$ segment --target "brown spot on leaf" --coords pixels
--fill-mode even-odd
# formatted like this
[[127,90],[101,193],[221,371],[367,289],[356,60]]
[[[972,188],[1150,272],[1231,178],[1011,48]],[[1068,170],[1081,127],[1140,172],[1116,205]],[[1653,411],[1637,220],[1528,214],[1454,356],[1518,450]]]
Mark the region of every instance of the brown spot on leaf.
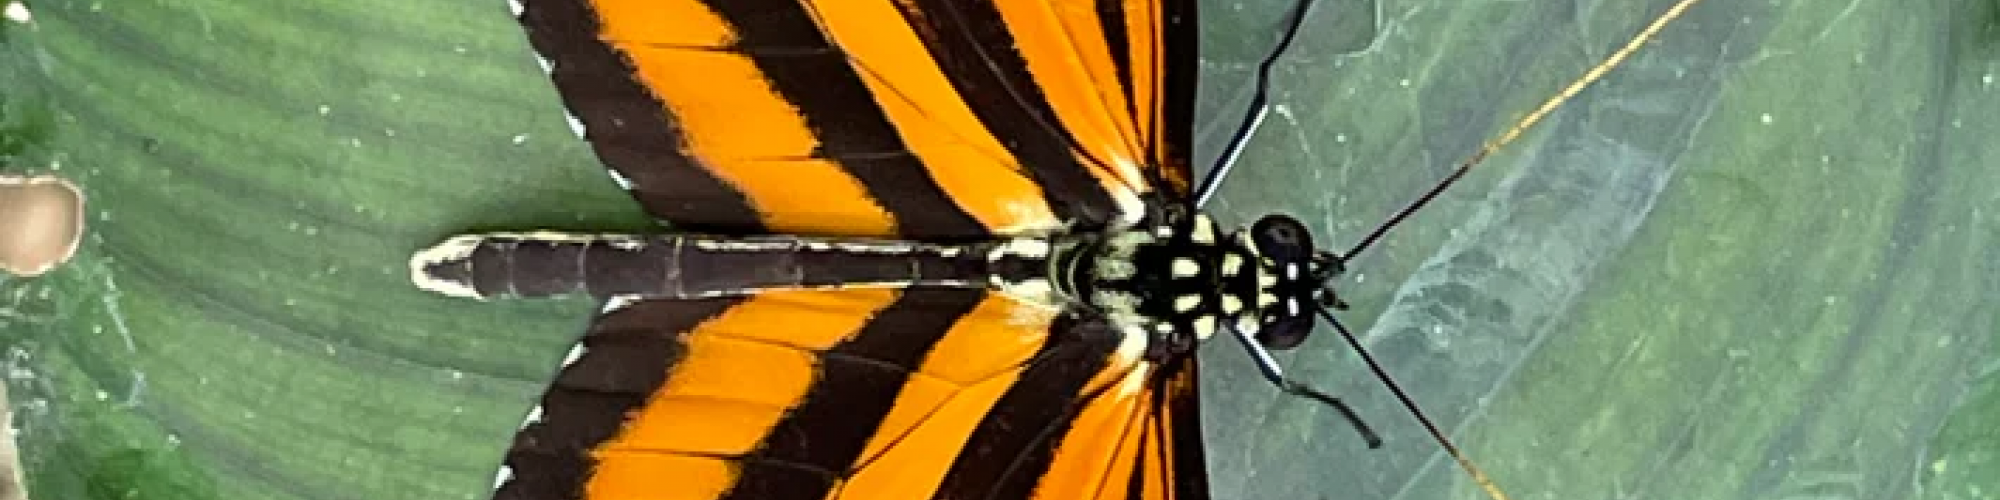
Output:
[[20,177],[0,175],[0,271],[22,276],[38,276],[67,261],[74,253],[84,227],[84,196],[75,186],[64,180],[50,176]]

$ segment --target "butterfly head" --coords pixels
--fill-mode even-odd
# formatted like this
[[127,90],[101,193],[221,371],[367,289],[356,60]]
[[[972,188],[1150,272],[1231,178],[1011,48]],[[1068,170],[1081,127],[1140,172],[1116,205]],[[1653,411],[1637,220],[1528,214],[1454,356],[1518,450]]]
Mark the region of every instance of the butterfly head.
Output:
[[1315,247],[1308,229],[1300,221],[1285,215],[1274,214],[1265,216],[1234,234],[1220,259],[1218,290],[1249,305],[1246,311],[1229,319],[1235,329],[1252,333],[1267,348],[1279,350],[1295,347],[1307,338],[1315,325],[1317,311],[1322,308],[1344,309],[1346,305],[1333,292],[1329,282],[1345,269],[1338,256]]

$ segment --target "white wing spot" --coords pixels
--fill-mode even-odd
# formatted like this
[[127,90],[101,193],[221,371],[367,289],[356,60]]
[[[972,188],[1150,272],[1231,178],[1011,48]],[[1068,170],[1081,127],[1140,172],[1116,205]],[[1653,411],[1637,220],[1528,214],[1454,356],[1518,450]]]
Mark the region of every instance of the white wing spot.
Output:
[[1143,327],[1137,324],[1126,323],[1120,329],[1122,335],[1120,345],[1122,351],[1124,346],[1136,339],[1146,339],[1151,336]]
[[1200,266],[1194,259],[1186,257],[1178,257],[1172,263],[1171,273],[1175,278],[1186,278],[1198,275],[1200,271]]
[[1116,359],[1127,360],[1136,360],[1143,355],[1152,337],[1136,327],[1123,328],[1124,334],[1115,353]]
[[640,295],[612,295],[614,296],[608,297],[600,309],[599,314],[607,314],[624,308],[630,305],[644,300],[644,297]]
[[511,467],[502,465],[495,475],[493,486],[496,489],[509,482],[513,479],[514,475]]
[[1039,198],[1023,198],[1003,204],[1008,215],[1008,219],[1015,222],[996,231],[1002,234],[1029,235],[1036,234],[1048,234],[1062,228],[1062,223],[1056,219]]
[[1014,326],[1023,326],[1032,327],[1045,326],[1062,311],[1048,304],[1032,303],[1019,300],[1013,300],[1014,306],[1009,308],[1007,318],[1008,324]]
[[604,169],[619,187],[622,189],[629,191],[633,190],[635,183],[614,169]]
[[[1137,191],[1128,189],[1112,189],[1113,201],[1118,204],[1121,220],[1114,222],[1114,227],[1130,227],[1136,224],[1146,212],[1145,201],[1141,199]],[[1140,178],[1134,169],[1136,164],[1129,159],[1120,159],[1115,163],[1127,171],[1126,175],[1128,179]]]
[[1001,293],[1016,300],[1045,308],[1060,308],[1061,301],[1048,279],[1035,278],[1016,282],[1010,282],[996,278],[992,283],[999,288]]
[[587,353],[588,349],[584,344],[578,343],[571,348],[567,353],[561,364],[562,367],[567,367],[575,363]]

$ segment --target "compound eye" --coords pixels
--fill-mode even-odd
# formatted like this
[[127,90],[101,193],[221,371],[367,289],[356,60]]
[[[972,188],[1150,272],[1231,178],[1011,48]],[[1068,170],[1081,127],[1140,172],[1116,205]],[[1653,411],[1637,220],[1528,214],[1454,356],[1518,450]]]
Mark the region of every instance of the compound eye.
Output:
[[1303,224],[1289,216],[1273,214],[1262,217],[1250,227],[1251,239],[1260,255],[1281,262],[1306,262],[1313,258],[1314,249],[1309,232]]
[[1293,349],[1302,343],[1310,335],[1314,322],[1312,317],[1308,315],[1282,316],[1272,322],[1268,323],[1255,334],[1255,338],[1267,349],[1277,351]]

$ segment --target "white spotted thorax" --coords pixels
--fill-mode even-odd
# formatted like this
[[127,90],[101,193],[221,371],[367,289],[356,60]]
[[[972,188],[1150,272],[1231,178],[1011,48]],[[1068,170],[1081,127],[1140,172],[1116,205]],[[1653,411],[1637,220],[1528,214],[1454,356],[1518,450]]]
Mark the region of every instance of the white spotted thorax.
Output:
[[1251,227],[1232,234],[1219,234],[1213,220],[1204,214],[1193,213],[1110,232],[1010,239],[995,245],[988,253],[992,288],[1023,302],[1059,310],[1094,313],[1123,335],[1138,335],[1149,340],[1149,352],[1184,352],[1226,327],[1252,334],[1273,348],[1286,348],[1302,340],[1312,324],[1312,315],[1325,280],[1338,271],[1338,263],[1315,252],[1302,224],[1285,216],[1266,216]]

